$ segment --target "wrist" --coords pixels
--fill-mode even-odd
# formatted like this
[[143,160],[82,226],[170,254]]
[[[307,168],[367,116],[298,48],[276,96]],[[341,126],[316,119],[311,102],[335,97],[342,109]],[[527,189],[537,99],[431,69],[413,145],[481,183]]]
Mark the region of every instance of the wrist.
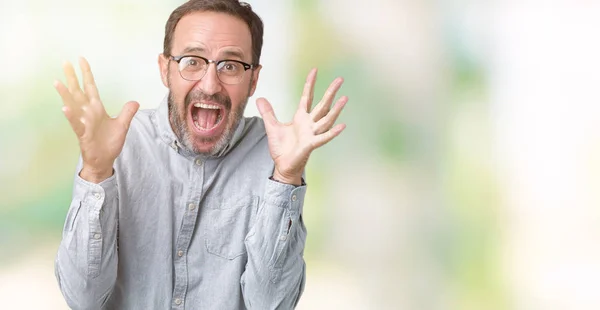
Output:
[[102,169],[97,169],[87,166],[84,164],[82,169],[79,174],[80,177],[85,180],[92,183],[98,184],[107,179],[113,175],[113,168],[111,167],[107,169],[106,168]]
[[302,179],[302,175],[294,176],[285,176],[280,173],[276,170],[275,170],[271,179],[280,183],[288,184],[290,185],[299,186],[303,185]]

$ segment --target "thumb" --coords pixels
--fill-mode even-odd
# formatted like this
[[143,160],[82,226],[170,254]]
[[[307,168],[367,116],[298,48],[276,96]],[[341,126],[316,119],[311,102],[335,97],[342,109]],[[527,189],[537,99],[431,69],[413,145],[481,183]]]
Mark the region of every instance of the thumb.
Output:
[[279,123],[274,113],[274,111],[271,105],[266,99],[261,97],[256,100],[257,107],[265,123],[266,128],[267,127],[271,127],[276,125]]
[[128,128],[135,114],[138,110],[140,106],[139,102],[133,101],[128,101],[124,106],[121,112],[117,117],[118,121],[125,125]]

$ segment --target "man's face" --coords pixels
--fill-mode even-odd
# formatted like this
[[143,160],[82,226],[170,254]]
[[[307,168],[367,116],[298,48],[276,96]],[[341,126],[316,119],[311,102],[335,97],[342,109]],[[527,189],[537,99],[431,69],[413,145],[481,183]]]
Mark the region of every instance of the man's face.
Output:
[[[260,68],[246,71],[238,84],[232,85],[224,84],[218,79],[216,65],[210,64],[205,75],[198,81],[189,81],[182,78],[178,70],[178,63],[160,54],[159,61],[163,83],[169,88],[169,117],[173,130],[185,147],[199,154],[214,155],[227,145],[242,117],[248,99],[254,92]],[[200,56],[217,61],[225,59],[241,61],[252,64],[252,49],[251,36],[248,26],[240,19],[223,13],[207,12],[195,12],[181,18],[174,31],[171,50],[172,56],[191,55]]]

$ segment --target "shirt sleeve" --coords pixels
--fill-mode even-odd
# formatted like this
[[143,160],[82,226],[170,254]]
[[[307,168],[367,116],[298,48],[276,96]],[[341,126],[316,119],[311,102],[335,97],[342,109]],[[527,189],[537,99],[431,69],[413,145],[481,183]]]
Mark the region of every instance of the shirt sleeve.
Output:
[[305,282],[305,263],[303,257],[305,242],[307,232],[301,217],[306,189],[306,185],[296,186],[281,183],[271,180],[267,180],[265,192],[258,211],[257,220],[245,239],[245,243],[248,255],[248,262],[244,273],[241,279],[241,285],[246,307],[250,309],[291,309],[295,307],[303,291]]
[[61,241],[55,263],[55,274],[61,291],[71,309],[100,309],[109,296],[116,280],[117,270],[117,216],[118,200],[116,179],[114,175],[98,184],[87,182],[77,175],[74,182],[73,196],[64,227]]

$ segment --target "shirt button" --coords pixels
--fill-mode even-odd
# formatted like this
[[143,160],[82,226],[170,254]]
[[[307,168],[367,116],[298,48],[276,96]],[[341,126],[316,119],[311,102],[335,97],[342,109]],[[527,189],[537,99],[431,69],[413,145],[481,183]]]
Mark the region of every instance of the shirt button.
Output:
[[181,251],[178,251],[177,255],[180,257],[184,256],[183,255],[183,251],[179,250]]
[[181,305],[182,302],[181,299],[175,299],[175,304],[177,305]]
[[195,164],[198,166],[201,166],[203,164],[201,158],[200,160],[199,158],[195,160]]
[[101,239],[101,234],[94,234],[94,239]]
[[295,195],[296,194],[292,195],[291,199],[293,200],[291,201],[296,201],[297,200],[297,196]]
[[188,204],[189,210],[194,210],[196,206],[194,203],[190,203],[189,206]]
[[94,197],[97,199],[100,199],[101,198],[101,194],[99,193],[94,193]]
[[282,235],[281,237],[280,235],[280,240],[283,241],[284,241],[288,238],[287,237],[286,235]]

